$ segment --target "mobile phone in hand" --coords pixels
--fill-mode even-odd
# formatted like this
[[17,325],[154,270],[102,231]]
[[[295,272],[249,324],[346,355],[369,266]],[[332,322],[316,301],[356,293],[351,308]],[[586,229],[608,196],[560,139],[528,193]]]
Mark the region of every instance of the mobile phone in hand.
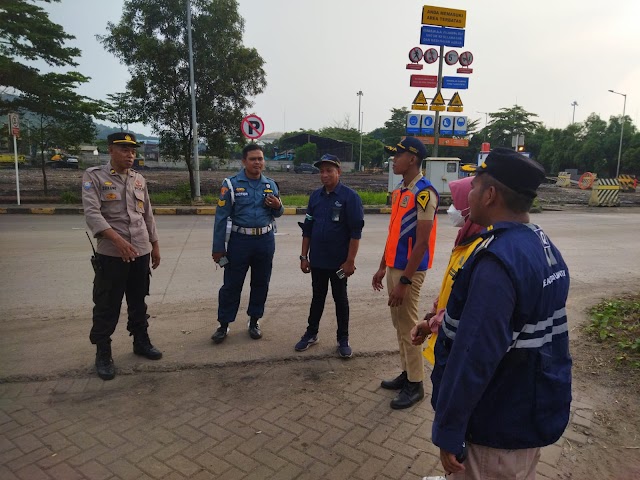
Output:
[[228,257],[224,256],[222,257],[221,257],[218,263],[219,266],[223,268],[230,263],[229,262]]
[[342,268],[337,271],[336,272],[337,277],[340,279],[343,279],[347,276]]

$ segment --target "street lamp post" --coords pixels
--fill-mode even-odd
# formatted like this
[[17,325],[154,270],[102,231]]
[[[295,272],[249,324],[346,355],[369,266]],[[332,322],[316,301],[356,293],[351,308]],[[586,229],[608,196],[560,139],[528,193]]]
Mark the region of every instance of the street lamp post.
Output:
[[362,138],[361,105],[361,101],[363,94],[361,90],[357,92],[357,96],[359,97],[359,103],[358,124],[358,128],[360,139],[360,149],[359,154],[358,171],[359,173],[361,169],[362,147]]
[[194,73],[193,46],[192,47],[191,8],[191,0],[187,0],[187,22],[188,44],[189,59],[190,81],[191,104],[192,110],[191,112],[192,122],[193,152],[194,168],[194,184],[195,182],[194,203],[201,203],[200,179],[198,149],[198,137],[195,88]]
[[485,123],[484,136],[484,140],[482,141],[486,142],[487,136],[486,127],[487,129],[488,121],[488,112],[477,111],[476,113],[484,114],[485,116]]
[[623,136],[625,118],[626,106],[626,96],[628,95],[609,89],[608,91],[612,93],[620,95],[624,97],[623,107],[623,111],[621,119],[621,129],[618,158],[616,173],[616,178],[620,177],[619,176],[621,156]]
[[572,108],[573,106],[572,124],[576,123],[575,122],[575,107],[579,105],[578,104],[577,101],[574,100],[571,104]]

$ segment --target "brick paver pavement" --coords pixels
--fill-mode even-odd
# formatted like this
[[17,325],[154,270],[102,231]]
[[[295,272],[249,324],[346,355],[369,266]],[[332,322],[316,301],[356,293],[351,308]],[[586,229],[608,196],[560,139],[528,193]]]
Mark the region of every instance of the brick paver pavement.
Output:
[[[124,479],[148,480],[209,479],[415,479],[442,473],[437,450],[429,441],[433,414],[428,395],[422,403],[406,411],[393,411],[388,407],[394,393],[379,388],[380,379],[396,374],[396,356],[382,355],[343,360],[302,357],[300,361],[241,364],[173,372],[120,375],[108,383],[92,376],[0,385],[0,478],[4,480],[75,479],[105,480]],[[593,409],[578,399],[572,407],[572,422],[564,436],[573,444],[586,442]],[[559,478],[555,468],[567,441],[563,439],[544,449],[538,471],[541,480]]]

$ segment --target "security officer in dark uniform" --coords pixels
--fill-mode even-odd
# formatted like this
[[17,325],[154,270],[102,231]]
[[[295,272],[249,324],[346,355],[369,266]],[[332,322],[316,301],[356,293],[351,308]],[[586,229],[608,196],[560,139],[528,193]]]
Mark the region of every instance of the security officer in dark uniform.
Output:
[[97,241],[93,295],[93,326],[90,333],[90,341],[97,346],[96,365],[98,376],[105,380],[114,379],[115,371],[111,351],[111,337],[118,322],[123,296],[126,295],[128,310],[128,330],[133,337],[133,350],[135,354],[154,360],[161,359],[162,353],[151,344],[147,331],[149,318],[145,297],[149,294],[150,266],[154,269],[160,265],[160,252],[155,222],[144,177],[131,168],[139,146],[133,133],[118,132],[108,136],[108,149],[112,159],[108,164],[87,169],[83,176],[82,199],[87,226]]
[[[569,271],[559,251],[539,226],[530,223],[529,212],[538,186],[545,176],[543,168],[536,162],[512,150],[496,147],[476,170],[469,198],[470,220],[487,228],[482,241],[458,273],[453,285],[435,347],[435,364],[432,374],[433,389],[432,402],[435,412],[432,433],[433,443],[440,447],[441,460],[448,478],[481,479],[534,478],[541,447],[554,443],[560,438],[569,420],[571,397],[571,371],[566,304],[569,288]],[[468,457],[462,464],[465,448]]]
[[[279,196],[279,191],[275,181],[262,174],[265,164],[263,150],[259,145],[253,143],[244,147],[242,161],[244,169],[234,176],[224,180],[221,190],[215,216],[212,255],[213,260],[224,268],[224,283],[219,291],[218,310],[218,321],[220,325],[211,338],[217,344],[224,341],[229,331],[229,324],[235,320],[239,308],[241,293],[247,272],[251,267],[251,289],[247,313],[249,317],[248,332],[252,339],[259,339],[263,336],[258,321],[263,315],[272,269],[272,262],[275,249],[275,219],[284,213],[284,208]],[[228,242],[226,247],[227,223],[231,220]]]

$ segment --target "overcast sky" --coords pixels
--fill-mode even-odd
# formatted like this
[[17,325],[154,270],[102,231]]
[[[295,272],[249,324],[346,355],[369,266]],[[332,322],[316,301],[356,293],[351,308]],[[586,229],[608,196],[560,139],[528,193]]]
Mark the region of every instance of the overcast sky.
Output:
[[[239,0],[240,13],[245,19],[245,45],[256,48],[266,62],[267,86],[265,92],[255,97],[252,111],[264,120],[267,132],[325,127],[343,123],[346,117],[355,128],[358,122],[358,90],[362,91],[363,130],[367,132],[382,126],[389,117],[391,108],[409,107],[419,89],[408,86],[411,73],[437,75],[437,63],[425,66],[421,72],[406,70],[409,49],[420,45],[421,12],[424,4],[467,10],[465,47],[454,50],[472,52],[474,57],[468,90],[460,90],[465,115],[485,121],[484,113],[517,104],[534,113],[547,127],[564,128],[571,122],[573,110],[571,103],[576,100],[575,120],[580,123],[593,111],[605,119],[622,113],[623,97],[609,93],[609,88],[627,94],[626,112],[638,127],[640,107],[640,0],[620,0],[606,2],[591,0],[465,0],[428,2],[412,0]],[[106,23],[119,21],[123,0],[63,0],[59,4],[44,5],[53,20],[77,38],[68,44],[82,49],[78,70],[92,79],[79,90],[83,95],[106,100],[106,94],[123,91],[128,77],[126,68],[104,50],[94,35],[106,33]],[[456,66],[445,66],[444,75],[456,75]],[[133,131],[150,134],[150,128],[140,126]],[[426,97],[433,97],[436,89],[425,89]],[[453,91],[444,89],[445,99]]]

